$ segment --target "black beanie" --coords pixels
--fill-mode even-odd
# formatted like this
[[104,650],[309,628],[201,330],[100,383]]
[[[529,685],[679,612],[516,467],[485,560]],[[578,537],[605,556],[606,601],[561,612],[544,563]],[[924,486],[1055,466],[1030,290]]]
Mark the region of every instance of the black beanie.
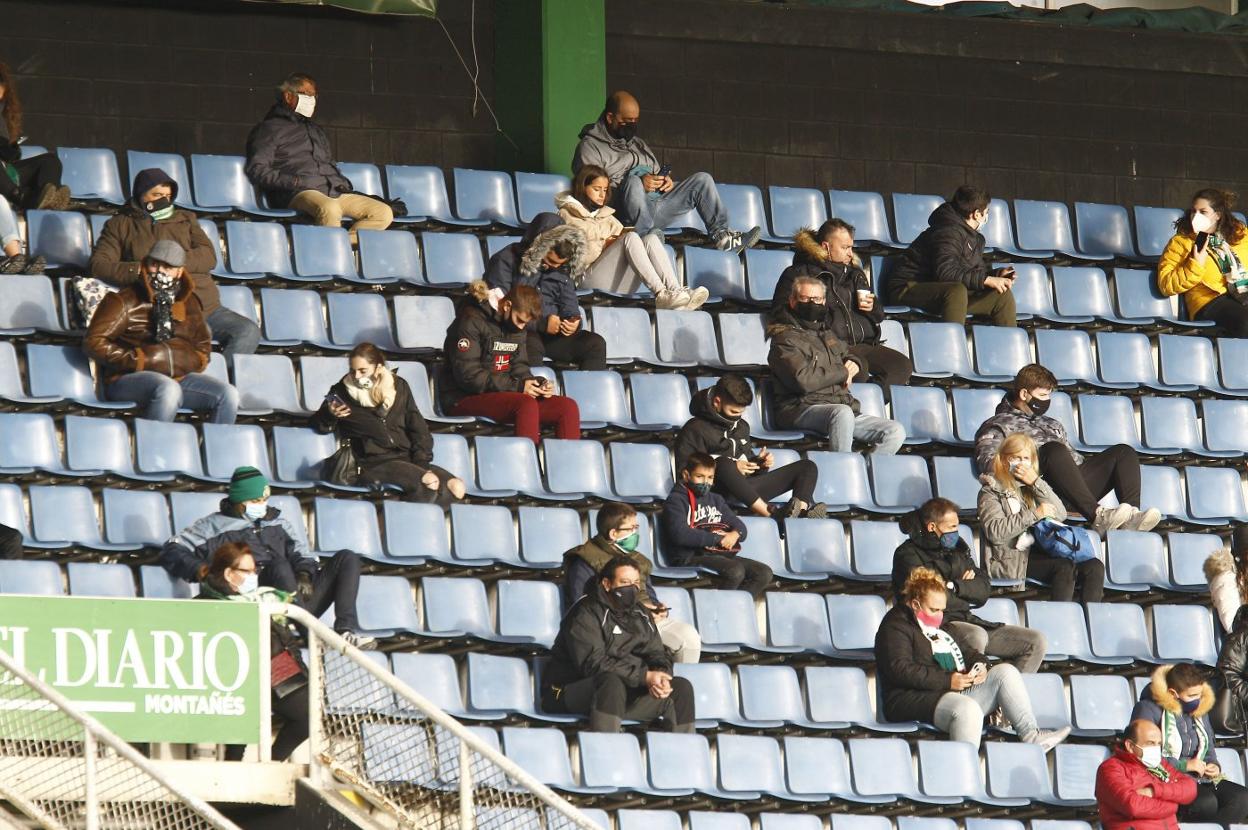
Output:
[[148,168],[138,172],[134,179],[132,189],[132,197],[137,205],[140,197],[154,187],[163,184],[170,185],[172,192],[172,200],[177,200],[179,189],[177,182],[162,170],[158,168]]

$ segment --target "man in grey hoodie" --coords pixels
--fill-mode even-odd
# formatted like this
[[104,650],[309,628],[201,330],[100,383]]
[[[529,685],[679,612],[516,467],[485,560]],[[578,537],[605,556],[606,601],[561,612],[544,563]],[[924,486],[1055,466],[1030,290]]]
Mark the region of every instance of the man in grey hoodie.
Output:
[[663,232],[668,225],[690,209],[696,209],[707,228],[709,236],[718,249],[736,251],[751,247],[758,241],[760,229],[756,226],[746,231],[730,231],[728,215],[720,200],[714,180],[705,172],[693,173],[678,183],[672,179],[669,168],[660,165],[655,154],[637,134],[640,111],[638,100],[628,92],[618,91],[609,95],[603,112],[597,121],[584,126],[571,164],[574,176],[584,165],[594,164],[606,170],[611,184],[613,206],[624,225],[632,227],[639,236]]

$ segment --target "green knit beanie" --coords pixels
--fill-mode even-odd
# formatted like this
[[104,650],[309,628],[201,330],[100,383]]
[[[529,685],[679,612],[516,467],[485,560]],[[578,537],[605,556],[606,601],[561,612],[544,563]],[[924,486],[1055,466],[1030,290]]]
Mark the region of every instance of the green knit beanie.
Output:
[[264,497],[268,483],[265,477],[258,469],[248,466],[243,466],[235,469],[231,478],[228,491],[228,497],[231,502],[236,504],[257,499]]

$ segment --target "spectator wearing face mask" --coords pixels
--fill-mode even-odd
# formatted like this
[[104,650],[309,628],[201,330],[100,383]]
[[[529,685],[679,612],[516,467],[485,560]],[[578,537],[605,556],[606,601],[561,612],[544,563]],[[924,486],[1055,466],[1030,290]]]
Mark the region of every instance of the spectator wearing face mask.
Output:
[[1179,830],[1178,811],[1196,798],[1197,783],[1163,758],[1161,747],[1161,731],[1154,722],[1144,719],[1135,719],[1129,723],[1122,742],[1112,756],[1103,761],[1097,770],[1095,792],[1102,827],[1106,830]]
[[1181,822],[1200,823],[1239,824],[1248,819],[1248,789],[1227,779],[1218,764],[1215,733],[1209,715],[1215,704],[1215,694],[1206,679],[1206,671],[1190,662],[1159,666],[1152,674],[1150,683],[1143,691],[1131,715],[1132,720],[1146,720],[1157,726],[1160,731],[1160,754],[1171,767],[1196,779],[1196,798],[1178,809],[1178,818]]
[[640,572],[629,558],[613,557],[599,572],[596,584],[569,609],[563,619],[542,678],[541,701],[547,712],[589,715],[589,731],[618,733],[625,718],[641,721],[644,729],[660,718],[671,732],[693,733],[694,725],[694,692],[687,678],[673,676],[672,662],[650,613],[638,603],[643,591]]
[[233,386],[205,373],[211,355],[211,339],[200,300],[185,269],[185,250],[176,242],[165,238],[155,243],[142,261],[137,283],[104,297],[95,311],[84,340],[84,351],[100,365],[104,397],[112,401],[133,401],[139,403],[144,419],[172,422],[179,407],[208,412],[213,423],[234,424],[238,405],[238,392]]
[[318,560],[310,555],[303,538],[277,508],[269,504],[270,490],[264,475],[254,467],[239,467],[233,472],[226,497],[220,504],[218,512],[205,516],[179,532],[162,547],[159,562],[171,576],[191,582],[197,581],[202,567],[211,562],[217,549],[228,542],[246,545],[254,559],[257,585],[283,591],[296,597],[296,604],[319,618],[332,604],[335,609],[335,630],[359,648],[369,647],[375,640],[361,631],[356,610],[361,561],[355,552],[343,550],[328,558]]
[[170,240],[179,244],[185,252],[184,268],[190,277],[212,336],[220,342],[227,361],[232,361],[233,354],[254,354],[261,337],[258,325],[221,305],[219,290],[210,273],[216,262],[214,249],[193,212],[175,207],[174,202],[178,197],[179,185],[161,169],[149,168],[138,172],[133,181],[131,201],[106,223],[95,244],[89,264],[90,275],[120,289],[141,283],[141,262],[158,240]]
[[1006,625],[985,620],[975,615],[974,610],[984,606],[991,594],[991,585],[987,574],[975,564],[968,545],[958,532],[958,506],[948,499],[931,498],[901,521],[900,526],[910,537],[893,553],[892,585],[895,598],[900,598],[907,581],[916,569],[926,568],[940,575],[946,590],[945,625],[975,651],[1010,662],[1022,673],[1034,673],[1042,663],[1046,649],[1046,638],[1042,632],[1020,626]]
[[443,412],[456,415],[476,415],[515,425],[515,434],[539,443],[541,425],[554,425],[557,438],[580,439],[579,410],[575,400],[555,394],[554,383],[531,372],[527,350],[530,341],[525,332],[527,326],[542,313],[542,300],[536,289],[527,285],[516,285],[506,293],[491,289],[483,280],[471,284],[447,333],[438,384],[438,391]]

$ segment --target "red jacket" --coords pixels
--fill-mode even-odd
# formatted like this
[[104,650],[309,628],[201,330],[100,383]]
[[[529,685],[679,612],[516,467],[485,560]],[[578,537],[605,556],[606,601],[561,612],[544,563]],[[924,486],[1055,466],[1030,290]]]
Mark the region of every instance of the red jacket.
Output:
[[[1197,785],[1194,779],[1180,772],[1163,759],[1163,765],[1170,775],[1170,782],[1163,782],[1154,775],[1132,754],[1124,749],[1119,749],[1101,764],[1097,773],[1095,792],[1103,830],[1179,830],[1176,815],[1179,806],[1193,802],[1197,793]],[[1137,791],[1146,786],[1151,787],[1154,794],[1152,798],[1139,795]]]

